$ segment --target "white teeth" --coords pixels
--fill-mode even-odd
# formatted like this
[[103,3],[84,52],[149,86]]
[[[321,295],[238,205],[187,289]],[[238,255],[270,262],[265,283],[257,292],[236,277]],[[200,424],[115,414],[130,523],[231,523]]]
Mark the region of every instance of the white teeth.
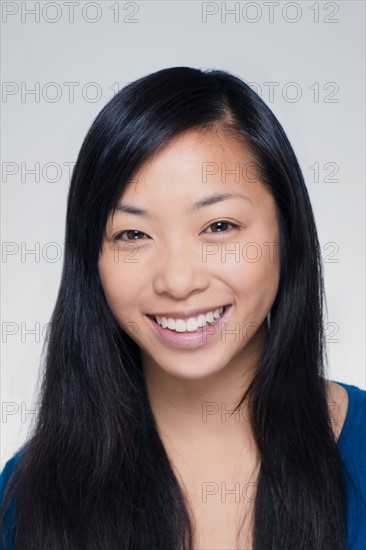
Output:
[[205,314],[201,314],[196,317],[190,317],[187,321],[180,319],[175,320],[171,318],[162,317],[155,317],[158,324],[165,328],[179,332],[192,332],[204,326],[208,323],[213,323],[222,315],[224,311],[224,307],[222,306],[213,311],[210,311]]
[[213,312],[209,312],[206,316],[207,321],[211,323],[214,321],[214,314]]
[[199,328],[203,327],[206,323],[207,322],[206,317],[204,314],[200,314],[197,319],[197,324]]

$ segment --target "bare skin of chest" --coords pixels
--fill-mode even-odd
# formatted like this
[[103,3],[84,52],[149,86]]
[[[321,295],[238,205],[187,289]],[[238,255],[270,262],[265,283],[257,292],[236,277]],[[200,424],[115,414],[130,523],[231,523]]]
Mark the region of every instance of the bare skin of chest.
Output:
[[[256,472],[254,459],[244,455],[236,456],[235,461],[229,452],[227,455],[217,456],[207,456],[201,462],[185,459],[181,455],[175,454],[173,460],[174,467],[190,507],[193,521],[195,537],[195,550],[248,550],[252,548],[251,530],[252,512],[254,504]],[[243,521],[244,523],[240,532],[240,546],[236,540],[237,534]]]
[[[219,444],[209,439],[196,438],[194,443],[178,442],[164,437],[165,446],[174,470],[184,493],[191,513],[195,539],[194,550],[253,550],[252,526],[256,483],[259,471],[259,457],[255,446],[250,439],[239,442],[235,440]],[[348,406],[347,392],[336,384],[329,384],[328,400],[333,407],[331,416],[336,441],[342,429]],[[240,531],[239,544],[236,536]]]

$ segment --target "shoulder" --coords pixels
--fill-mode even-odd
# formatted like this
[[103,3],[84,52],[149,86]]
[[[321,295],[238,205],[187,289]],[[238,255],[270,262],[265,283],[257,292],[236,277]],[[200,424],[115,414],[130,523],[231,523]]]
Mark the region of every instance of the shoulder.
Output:
[[14,539],[14,531],[12,526],[14,511],[14,501],[12,497],[8,507],[3,511],[4,499],[4,494],[5,488],[20,457],[25,446],[23,446],[8,460],[0,473],[0,505],[1,511],[4,515],[0,527],[0,536],[5,538],[5,540],[9,549],[13,547]]
[[5,464],[0,474],[0,500],[2,500],[3,492],[6,485],[13,471],[15,466],[19,460],[22,453],[24,449],[24,446],[18,450]]
[[333,430],[336,440],[338,440],[343,428],[348,411],[349,399],[349,394],[345,387],[336,382],[327,379],[327,398]]
[[[347,392],[348,400],[348,405],[342,429],[338,441],[338,447],[343,464],[343,472],[345,484],[347,504],[347,550],[354,548],[364,548],[364,542],[366,539],[366,523],[364,519],[366,516],[366,478],[365,474],[366,464],[366,391],[356,386],[339,382],[335,383],[340,386]],[[338,389],[334,388],[335,395],[340,395]]]
[[356,386],[348,384],[342,382],[328,381],[329,395],[328,401],[330,405],[332,417],[332,422],[338,435],[338,442],[343,450],[350,446],[355,454],[358,450],[362,451],[361,455],[366,455],[366,442],[364,436],[366,433],[366,391]]
[[342,446],[352,438],[360,436],[360,432],[366,432],[366,391],[356,386],[342,382],[327,380],[327,397],[333,428],[337,440],[342,443]]

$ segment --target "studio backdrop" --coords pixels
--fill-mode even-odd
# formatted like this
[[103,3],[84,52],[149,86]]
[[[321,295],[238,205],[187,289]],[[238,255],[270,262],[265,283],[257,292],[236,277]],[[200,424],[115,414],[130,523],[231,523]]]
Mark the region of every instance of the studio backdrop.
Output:
[[25,439],[36,412],[42,350],[60,282],[63,260],[66,205],[72,170],[84,136],[102,107],[127,83],[159,69],[176,66],[226,70],[245,80],[264,100],[280,121],[294,149],[302,169],[314,211],[322,250],[327,304],[326,332],[329,363],[327,378],[366,388],[364,343],[365,297],[364,153],[365,149],[365,5],[363,1],[309,2],[257,1],[243,2],[154,1],[5,1],[1,3],[2,49],[1,151],[2,277],[1,298],[1,468]]

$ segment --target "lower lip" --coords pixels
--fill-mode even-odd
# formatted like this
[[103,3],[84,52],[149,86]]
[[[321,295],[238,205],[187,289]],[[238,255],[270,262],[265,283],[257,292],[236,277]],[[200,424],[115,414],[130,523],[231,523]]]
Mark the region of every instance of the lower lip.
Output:
[[164,328],[156,322],[154,318],[147,316],[147,318],[152,326],[165,344],[166,342],[176,348],[189,349],[200,347],[208,343],[221,332],[221,325],[226,320],[231,309],[231,305],[227,305],[223,315],[216,324],[207,324],[196,331],[188,332],[179,332],[173,331],[167,328]]

